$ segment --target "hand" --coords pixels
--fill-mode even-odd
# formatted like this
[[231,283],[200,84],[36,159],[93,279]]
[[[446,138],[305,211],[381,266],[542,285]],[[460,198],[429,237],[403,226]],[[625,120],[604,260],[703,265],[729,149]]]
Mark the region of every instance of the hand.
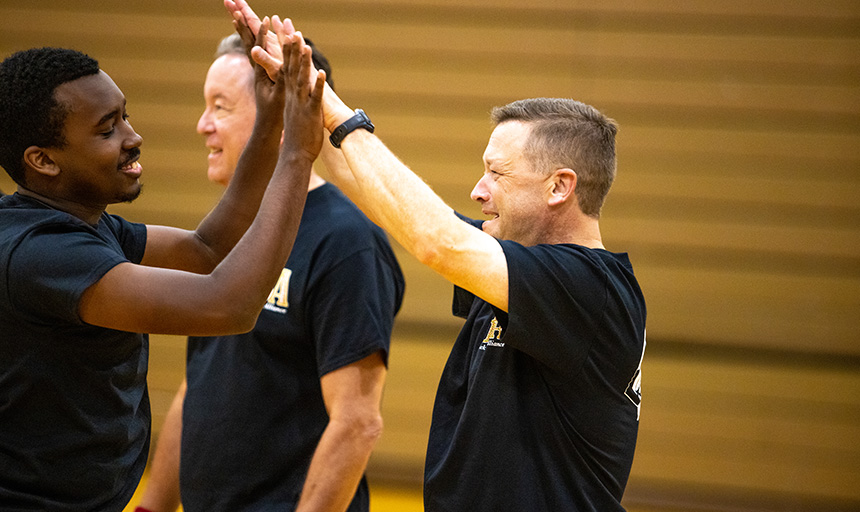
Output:
[[[278,34],[290,35],[295,33],[295,29],[289,17],[283,21],[275,14],[271,19],[271,25],[272,31],[267,32],[266,39],[266,45],[262,45],[257,51],[259,63],[264,66],[271,79],[275,81],[283,59],[282,46],[284,41]],[[250,40],[246,38],[246,34],[257,34],[262,22],[245,0],[224,0],[224,4],[233,19],[234,26],[246,43],[249,59],[253,59],[253,47],[247,47]]]
[[288,35],[280,34],[285,40],[282,51],[286,58],[281,68],[281,82],[285,84],[286,90],[284,112],[284,135],[282,155],[290,155],[305,158],[312,162],[316,159],[321,149],[323,137],[322,98],[325,84],[325,72],[321,70],[314,74],[310,47],[306,45],[300,33],[296,32]]
[[[275,32],[267,32],[266,42],[276,44],[256,45],[248,51],[252,62],[264,67],[270,78],[274,81],[279,73],[284,59],[284,54],[281,46],[284,42],[284,37],[295,33],[295,29],[289,17],[282,22],[275,14],[272,19],[272,27]],[[224,5],[233,18],[236,29],[242,36],[247,48],[250,40],[250,34],[258,33],[262,22],[245,0],[224,0]],[[326,86],[324,97],[324,120],[327,130],[333,130],[341,123],[352,116],[352,111],[334,92],[330,87]],[[311,67],[308,72],[313,73],[315,68]],[[309,78],[313,81],[314,77]]]
[[[259,65],[254,65],[255,77],[255,96],[258,120],[268,113],[279,112],[284,108],[285,98],[285,84],[283,74],[276,75],[274,81],[270,79],[266,69]],[[266,45],[266,37],[269,31],[269,20],[266,16],[260,25],[253,43],[249,42],[250,30],[247,26],[237,27],[247,49]]]

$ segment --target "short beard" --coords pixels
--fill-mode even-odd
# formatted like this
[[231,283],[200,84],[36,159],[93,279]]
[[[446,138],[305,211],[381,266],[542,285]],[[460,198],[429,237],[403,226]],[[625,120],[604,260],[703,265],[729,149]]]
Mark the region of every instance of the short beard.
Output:
[[138,198],[141,194],[143,190],[143,185],[141,184],[136,190],[124,195],[117,198],[117,202],[127,203],[131,203]]

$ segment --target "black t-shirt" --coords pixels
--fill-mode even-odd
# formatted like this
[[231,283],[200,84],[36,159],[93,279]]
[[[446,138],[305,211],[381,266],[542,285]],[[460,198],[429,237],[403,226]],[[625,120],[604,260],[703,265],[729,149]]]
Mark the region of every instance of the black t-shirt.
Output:
[[145,248],[146,228],[104,213],[97,226],[91,226],[66,213],[54,210],[35,200],[16,194],[0,198],[0,509],[9,510],[121,510],[130,499],[145,468],[149,448],[150,410],[146,384],[148,338],[143,334],[116,331],[84,324],[78,316],[78,305],[81,294],[117,264],[128,261],[139,264]]
[[[252,332],[241,335],[212,338],[190,338],[187,369],[188,390],[184,403],[180,479],[184,510],[189,511],[292,510],[301,491],[310,460],[328,420],[320,388],[320,376],[380,351],[387,358],[394,316],[400,306],[404,288],[402,273],[383,231],[374,225],[330,183],[309,192],[296,242],[280,279],[271,294]],[[349,511],[368,511],[367,484],[363,479]]]
[[425,469],[425,511],[606,511],[623,510],[620,503],[632,463],[638,427],[639,397],[639,370],[644,347],[645,303],[626,255],[566,244],[526,247],[510,241],[501,241],[509,269],[509,313],[502,312],[461,289],[455,295],[455,313],[468,316],[442,375],[434,408]]

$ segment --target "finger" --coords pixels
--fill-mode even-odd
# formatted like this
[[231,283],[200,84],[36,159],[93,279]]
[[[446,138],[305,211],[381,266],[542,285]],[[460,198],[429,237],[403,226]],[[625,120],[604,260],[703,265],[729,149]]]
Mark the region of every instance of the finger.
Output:
[[283,20],[284,29],[285,33],[290,34],[294,33],[296,31],[290,18],[287,18]]
[[[272,73],[274,72],[274,89],[276,94],[282,99],[284,98],[285,90],[286,89],[285,78],[283,71],[283,63],[279,63],[278,67],[273,67],[273,69],[269,70],[269,75],[273,77]],[[269,58],[272,63],[276,62],[267,52],[262,52]]]
[[277,14],[276,14],[272,16],[272,29],[276,34],[283,30],[283,22],[282,22]]
[[283,24],[280,28],[281,29],[276,30],[277,39],[278,39],[279,46],[283,47],[286,41],[286,35],[283,28]]
[[303,43],[301,45],[300,65],[298,83],[300,90],[304,90],[308,93],[311,92],[309,88],[310,78],[313,67],[312,60],[312,52],[309,46]]
[[[298,73],[301,66],[301,50],[302,40],[300,34],[298,33],[289,36],[288,45],[284,47],[285,57],[285,64],[287,73],[288,73],[291,84],[296,84],[297,73]],[[285,56],[290,55],[288,59]]]
[[[265,36],[268,31],[269,19],[265,17],[256,35],[255,40],[255,45],[250,49],[249,58],[253,58],[254,50],[258,49],[264,53],[266,52],[266,43]],[[255,66],[255,74],[260,78],[262,78],[261,74],[269,75],[269,78],[276,82],[277,81],[277,77],[272,78],[271,74],[268,73],[268,69],[263,66]]]
[[233,19],[232,23],[234,28],[239,35],[246,50],[247,51],[254,46],[255,37],[248,27],[240,13],[237,19]]
[[224,4],[225,8],[232,14],[233,13],[239,9],[235,2],[232,0],[224,0],[223,4]]
[[252,30],[257,30],[261,21],[260,19],[250,6],[245,0],[235,0],[236,5],[237,5],[247,20]]
[[267,36],[269,28],[270,21],[268,17],[265,17],[262,22],[259,29],[256,34],[255,45],[258,46],[264,50],[266,50]]
[[276,82],[281,71],[282,61],[275,59],[263,49],[258,47],[254,47],[251,52],[251,60],[263,68],[273,82]]
[[326,73],[324,70],[318,70],[316,76],[316,80],[313,88],[311,91],[311,106],[315,109],[319,108],[322,102],[323,95],[325,87]]

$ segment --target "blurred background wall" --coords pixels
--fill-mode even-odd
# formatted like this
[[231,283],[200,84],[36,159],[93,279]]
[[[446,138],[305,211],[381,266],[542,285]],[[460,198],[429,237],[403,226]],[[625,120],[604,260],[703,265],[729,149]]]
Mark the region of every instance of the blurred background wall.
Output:
[[[604,242],[610,250],[629,252],[649,304],[648,345],[643,368],[643,398],[639,445],[625,501],[696,510],[860,510],[860,90],[860,4],[854,0],[601,1],[557,0],[257,0],[253,4],[259,13],[288,16],[323,49],[333,64],[337,89],[349,105],[367,110],[381,138],[455,208],[477,218],[482,214],[468,193],[482,172],[481,155],[491,129],[487,113],[494,106],[525,97],[562,95],[590,103],[619,122],[619,174],[602,216]],[[207,152],[194,127],[203,107],[202,86],[217,41],[232,29],[219,0],[2,1],[0,7],[0,57],[33,46],[67,46],[92,54],[126,94],[133,127],[143,136],[144,195],[132,205],[118,205],[109,210],[136,221],[193,228],[222,192],[205,178]],[[385,432],[371,463],[370,478],[419,488],[435,385],[460,322],[449,315],[451,287],[398,248],[407,279],[407,296],[397,322],[384,405]],[[153,335],[150,378],[155,436],[184,370],[184,339]],[[3,173],[0,188],[8,194],[14,187]]]

